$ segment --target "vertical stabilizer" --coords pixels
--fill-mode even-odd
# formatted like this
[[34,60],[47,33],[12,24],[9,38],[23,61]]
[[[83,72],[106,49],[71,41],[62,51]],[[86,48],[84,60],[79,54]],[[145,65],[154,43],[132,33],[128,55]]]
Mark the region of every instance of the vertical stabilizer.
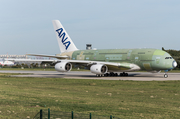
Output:
[[52,21],[53,23],[54,29],[56,34],[59,46],[61,53],[64,52],[68,52],[78,50],[75,45],[71,39],[62,25],[59,20],[54,20]]

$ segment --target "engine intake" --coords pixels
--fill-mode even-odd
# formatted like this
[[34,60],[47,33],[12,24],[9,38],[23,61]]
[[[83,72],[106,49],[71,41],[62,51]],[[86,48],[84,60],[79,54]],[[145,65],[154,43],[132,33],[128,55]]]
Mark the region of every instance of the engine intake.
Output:
[[90,68],[91,72],[95,74],[103,74],[107,73],[108,69],[106,65],[98,64],[94,65],[93,64]]
[[72,68],[72,64],[68,62],[60,62],[62,63],[57,63],[55,66],[55,70],[61,72],[67,72],[71,70]]

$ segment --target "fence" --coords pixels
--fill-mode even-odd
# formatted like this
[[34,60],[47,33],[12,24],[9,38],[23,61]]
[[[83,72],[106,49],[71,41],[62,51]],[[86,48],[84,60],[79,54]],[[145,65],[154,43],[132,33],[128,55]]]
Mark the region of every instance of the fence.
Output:
[[92,115],[91,113],[89,114],[75,113],[72,111],[73,112],[68,112],[54,111],[50,111],[50,109],[46,110],[42,110],[41,108],[40,112],[39,112],[35,115],[34,119],[119,119],[121,118],[116,118],[113,116],[112,115],[108,116]]

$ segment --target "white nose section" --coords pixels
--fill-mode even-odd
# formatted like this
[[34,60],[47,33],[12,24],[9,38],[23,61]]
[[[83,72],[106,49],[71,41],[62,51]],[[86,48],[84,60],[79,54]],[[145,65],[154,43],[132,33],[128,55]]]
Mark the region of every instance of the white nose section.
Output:
[[177,62],[175,61],[174,60],[172,64],[174,68],[177,66]]

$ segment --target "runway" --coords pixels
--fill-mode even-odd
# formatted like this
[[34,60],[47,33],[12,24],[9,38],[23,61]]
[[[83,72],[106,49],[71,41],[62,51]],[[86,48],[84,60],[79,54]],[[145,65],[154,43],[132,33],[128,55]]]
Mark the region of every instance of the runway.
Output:
[[96,75],[91,73],[92,72],[84,71],[79,71],[63,72],[65,73],[54,71],[30,71],[12,70],[0,70],[0,73],[20,73],[23,75],[11,75],[14,77],[36,77],[53,78],[60,78],[77,79],[92,79],[109,80],[126,80],[143,81],[159,81],[176,80],[180,80],[180,73],[168,73],[168,78],[164,78],[164,74],[162,73],[158,73],[140,72],[129,72],[129,76],[127,77],[119,77],[121,76],[115,77],[96,77]]

